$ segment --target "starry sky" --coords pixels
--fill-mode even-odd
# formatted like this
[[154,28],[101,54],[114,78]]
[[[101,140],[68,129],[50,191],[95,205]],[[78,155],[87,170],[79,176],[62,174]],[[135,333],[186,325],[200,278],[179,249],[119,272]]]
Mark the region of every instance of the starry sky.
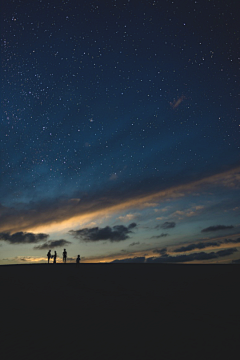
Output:
[[0,264],[46,262],[46,254],[49,249],[58,253],[58,262],[62,262],[62,250],[66,248],[69,261],[75,262],[79,253],[83,262],[131,262],[232,263],[240,260],[240,182],[240,149],[239,54],[240,42],[239,13],[236,1],[208,0],[157,1],[125,0],[85,1],[63,0],[11,0],[1,4],[1,98],[0,167]]

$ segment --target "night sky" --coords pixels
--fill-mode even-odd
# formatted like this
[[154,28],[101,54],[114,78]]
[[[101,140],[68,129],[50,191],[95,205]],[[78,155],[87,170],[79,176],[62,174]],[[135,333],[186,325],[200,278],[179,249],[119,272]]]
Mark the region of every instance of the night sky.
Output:
[[238,2],[233,0],[136,1],[132,0],[92,1],[54,0],[10,0],[1,4],[1,118],[0,145],[1,150],[0,205],[0,264],[46,262],[46,254],[49,249],[58,253],[58,262],[62,261],[62,250],[66,248],[69,261],[74,261],[79,253],[83,262],[132,261],[136,262],[227,263],[237,262],[240,257],[240,162],[240,90],[239,86],[240,34]]

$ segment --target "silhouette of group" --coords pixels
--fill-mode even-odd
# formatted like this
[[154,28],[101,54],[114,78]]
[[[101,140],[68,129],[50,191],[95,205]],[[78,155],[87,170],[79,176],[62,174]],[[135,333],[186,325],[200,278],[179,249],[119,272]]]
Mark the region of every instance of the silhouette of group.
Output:
[[55,250],[54,255],[51,255],[51,250],[49,250],[47,254],[48,259],[48,263],[49,263],[51,258],[53,258],[53,263],[56,263],[57,253]]
[[[49,250],[47,254],[48,261],[48,265],[49,263],[51,258],[53,258],[53,263],[56,264],[57,254],[56,250],[55,252],[54,250],[54,255],[51,254],[51,250]],[[64,249],[63,254],[63,263],[66,263],[67,257],[67,253],[66,249]],[[80,262],[80,255],[78,255],[78,257],[76,259],[76,264],[78,265]]]

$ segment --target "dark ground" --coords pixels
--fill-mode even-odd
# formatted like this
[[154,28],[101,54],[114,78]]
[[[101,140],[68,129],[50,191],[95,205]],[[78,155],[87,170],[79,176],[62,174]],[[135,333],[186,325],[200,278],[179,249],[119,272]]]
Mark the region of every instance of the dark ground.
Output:
[[40,265],[18,265],[0,266],[2,324],[1,336],[2,350],[6,348],[8,356],[3,359],[10,359],[23,353],[25,358],[39,359],[56,357],[61,358],[77,358],[92,359],[100,356],[115,359],[125,358],[133,359],[159,357],[164,359],[183,358],[236,358],[236,348],[239,354],[240,293],[239,289],[240,265],[196,265],[140,264],[82,264],[78,267],[74,264],[42,264]]

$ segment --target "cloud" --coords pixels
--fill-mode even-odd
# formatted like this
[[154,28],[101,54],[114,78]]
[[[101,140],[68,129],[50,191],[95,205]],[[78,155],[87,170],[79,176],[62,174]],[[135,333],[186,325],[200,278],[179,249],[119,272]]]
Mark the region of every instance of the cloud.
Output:
[[231,225],[232,226],[218,225],[216,226],[211,226],[202,230],[201,232],[207,232],[216,231],[230,229],[235,228]]
[[163,237],[169,236],[170,235],[166,233],[162,233],[162,234],[156,236],[152,236],[151,239],[157,238],[156,239]]
[[183,246],[172,251],[175,252],[185,252],[197,249],[203,249],[209,247],[217,247],[225,243],[225,244],[230,243],[240,243],[240,238],[234,240],[230,239],[227,239],[215,241],[211,241],[199,243],[192,244],[185,246]]
[[178,100],[174,99],[173,102],[170,102],[170,106],[174,109],[176,109],[181,103],[185,98],[186,100],[186,98],[183,94],[182,96],[177,99]]
[[[131,229],[136,227],[138,225],[135,223],[131,223],[128,227],[128,229]],[[120,224],[120,226],[121,226],[121,225]]]
[[240,243],[240,238],[236,239],[225,239],[220,242],[224,243]]
[[117,260],[112,261],[112,263],[182,263],[194,261],[204,261],[227,256],[232,255],[233,253],[239,251],[235,248],[229,248],[231,249],[227,249],[221,250],[217,252],[213,252],[209,253],[203,252],[174,256],[170,256],[166,254],[162,250],[164,249],[158,250],[154,250],[154,252],[158,253],[162,252],[163,253],[161,257],[152,257],[148,258],[142,257],[129,258],[125,259]]
[[240,259],[236,259],[238,260],[232,260],[232,263],[236,264],[240,264]]
[[173,228],[177,225],[176,224],[175,222],[167,222],[163,223],[161,226],[160,224],[160,228],[166,229]]
[[13,258],[11,258],[5,259],[9,262],[7,263],[19,263],[23,262],[34,263],[46,263],[46,257],[41,257],[25,256],[17,256]]
[[118,219],[119,220],[123,222],[127,222],[135,220],[141,218],[141,214],[139,213],[133,213],[135,214],[130,213],[128,214],[127,214],[124,216],[119,216]]
[[231,249],[227,249],[219,250],[217,253],[218,256],[227,256],[233,254],[233,252],[239,251],[236,249],[238,248],[229,248]]
[[128,245],[130,246],[134,246],[140,244],[140,242],[134,242],[130,244]]
[[0,240],[6,241],[12,244],[16,244],[37,243],[46,240],[49,236],[50,235],[41,233],[37,234],[25,232],[19,232],[12,234],[12,235],[6,232],[7,233],[0,233]]
[[111,262],[112,263],[144,263],[145,259],[145,257],[135,257],[133,258],[122,259],[120,260],[117,259]]
[[76,238],[79,238],[86,242],[91,241],[109,240],[112,242],[116,242],[128,239],[129,235],[128,234],[132,233],[131,229],[135,228],[137,225],[136,223],[132,223],[127,227],[123,225],[116,225],[111,228],[111,227],[107,226],[104,228],[95,227],[93,228],[86,228],[79,230],[71,230],[68,232]]
[[212,246],[220,246],[220,243],[215,241],[213,242],[201,243],[186,245],[188,246],[183,246],[172,251],[175,252],[185,252],[197,249],[203,249]]
[[111,175],[109,179],[109,180],[113,181],[111,180],[116,180],[118,177],[116,173],[115,173],[111,174]]
[[138,185],[130,183],[122,190],[113,180],[107,190],[97,191],[97,189],[92,192],[84,193],[78,192],[74,193],[72,198],[63,197],[54,199],[46,199],[41,201],[17,204],[6,206],[0,205],[0,232],[6,232],[13,233],[19,231],[31,231],[34,229],[39,232],[50,231],[45,229],[51,227],[51,231],[67,228],[71,228],[70,222],[74,219],[79,222],[89,217],[89,222],[94,217],[100,217],[103,212],[108,215],[122,211],[129,211],[130,209],[145,208],[152,204],[158,204],[171,199],[175,199],[207,189],[216,189],[216,186],[235,190],[240,188],[240,166],[233,169],[220,173],[207,176],[202,172],[197,173],[192,177],[185,175],[181,178],[173,179],[167,178],[166,182],[160,181],[160,178],[156,178],[149,187],[149,179]]
[[40,250],[56,248],[57,247],[61,247],[66,246],[72,243],[63,239],[59,239],[61,240],[57,240],[49,241],[41,245],[37,246],[34,247],[34,249]]
[[161,249],[157,249],[153,250],[153,253],[158,253],[162,255],[163,256],[165,256],[167,251],[167,248],[163,248]]
[[213,252],[209,253],[203,252],[173,256],[169,256],[167,255],[163,257],[159,257],[155,258],[154,257],[146,259],[147,264],[148,263],[170,263],[189,262],[194,261],[199,260],[197,261],[205,260],[209,260],[220,257],[232,255],[234,252],[239,251],[235,248],[229,248],[231,249],[227,249],[221,250],[217,252]]
[[183,210],[178,210],[171,214],[171,217],[174,218],[174,217],[179,219],[179,220],[184,218],[185,217],[192,217],[198,215],[204,211],[205,209],[205,207],[201,205],[199,205]]

